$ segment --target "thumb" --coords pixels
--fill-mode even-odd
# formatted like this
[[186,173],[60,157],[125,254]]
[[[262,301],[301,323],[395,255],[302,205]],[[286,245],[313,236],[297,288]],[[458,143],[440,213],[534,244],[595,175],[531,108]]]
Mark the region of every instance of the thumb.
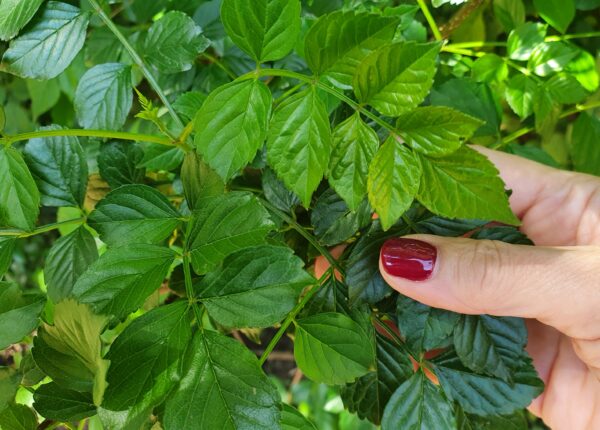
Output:
[[592,321],[600,321],[597,310],[600,303],[597,269],[600,265],[600,251],[593,247],[539,247],[512,245],[501,242],[458,238],[447,238],[425,235],[416,235],[397,239],[392,239],[385,243],[381,250],[380,269],[385,280],[400,293],[431,306],[461,313],[535,318],[568,334],[574,330],[580,337],[582,327],[589,327]]

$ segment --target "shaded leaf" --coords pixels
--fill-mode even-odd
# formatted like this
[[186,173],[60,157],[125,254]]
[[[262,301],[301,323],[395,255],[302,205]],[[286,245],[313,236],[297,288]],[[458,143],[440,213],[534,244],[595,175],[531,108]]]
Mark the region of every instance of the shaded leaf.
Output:
[[20,342],[23,338],[31,333],[39,325],[39,318],[45,303],[45,297],[40,294],[25,294],[16,283],[0,282],[0,351],[14,344]]
[[54,382],[50,382],[39,387],[34,394],[34,402],[33,406],[41,416],[47,419],[55,420],[65,422],[73,422],[78,421],[96,414],[96,408],[90,393],[84,393],[64,388]]

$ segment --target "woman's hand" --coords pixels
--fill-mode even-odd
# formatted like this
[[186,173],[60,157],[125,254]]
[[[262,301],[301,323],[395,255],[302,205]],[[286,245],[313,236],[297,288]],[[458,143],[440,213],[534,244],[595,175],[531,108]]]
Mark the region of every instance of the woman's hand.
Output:
[[390,241],[382,247],[380,269],[386,281],[400,293],[431,306],[468,314],[528,317],[529,339],[528,350],[541,377],[546,384],[546,390],[529,408],[555,430],[600,429],[600,178],[556,170],[510,155],[478,148],[495,163],[507,185],[512,190],[511,203],[513,209],[523,222],[522,230],[540,247],[510,245],[498,242],[443,238],[425,235],[416,235]]

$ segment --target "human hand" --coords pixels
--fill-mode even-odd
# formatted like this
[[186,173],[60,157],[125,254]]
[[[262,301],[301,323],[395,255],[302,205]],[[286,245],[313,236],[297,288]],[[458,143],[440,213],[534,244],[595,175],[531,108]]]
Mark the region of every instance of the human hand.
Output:
[[523,223],[522,229],[539,247],[511,245],[499,242],[447,238],[425,235],[414,235],[388,241],[382,248],[380,266],[382,274],[388,283],[400,293],[431,306],[466,314],[485,314],[528,318],[529,338],[528,349],[537,370],[546,385],[546,391],[529,406],[532,412],[543,419],[551,428],[572,430],[600,428],[600,179],[591,176],[556,170],[515,156],[478,148],[496,164],[509,188],[513,190],[511,206]]

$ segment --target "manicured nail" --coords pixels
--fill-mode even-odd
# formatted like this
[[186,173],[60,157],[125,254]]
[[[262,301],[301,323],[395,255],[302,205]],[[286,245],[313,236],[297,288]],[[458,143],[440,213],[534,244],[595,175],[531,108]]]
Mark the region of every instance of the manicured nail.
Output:
[[414,281],[424,281],[430,278],[434,269],[437,257],[437,251],[435,247],[425,242],[413,239],[398,238],[389,240],[383,245],[381,252],[381,258],[384,269],[390,275]]

